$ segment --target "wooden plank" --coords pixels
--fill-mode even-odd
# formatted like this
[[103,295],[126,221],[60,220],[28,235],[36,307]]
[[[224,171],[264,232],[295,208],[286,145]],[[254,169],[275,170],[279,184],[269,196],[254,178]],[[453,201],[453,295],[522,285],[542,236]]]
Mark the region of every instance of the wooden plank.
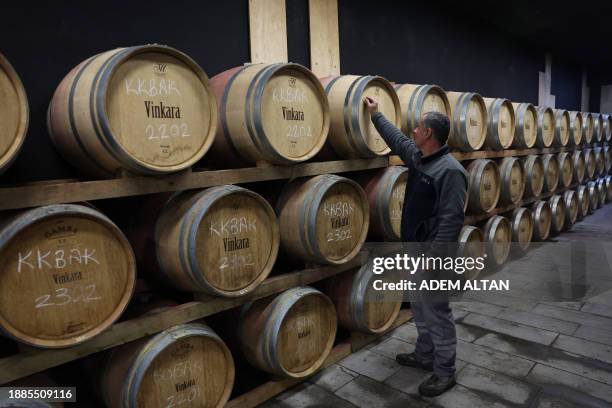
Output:
[[250,40],[251,62],[256,63],[267,63],[288,62],[286,12],[285,0],[249,0],[249,20]]
[[338,28],[338,5],[337,0],[309,0],[310,51],[311,59],[311,70],[319,77],[325,77],[331,75],[340,75],[339,29]]
[[385,332],[376,334],[369,334],[358,332],[351,332],[350,336],[351,352],[355,352],[382,336],[409,321],[413,317],[411,309],[401,309],[396,320]]
[[0,210],[16,209],[53,204],[77,202],[148,194],[202,188],[228,184],[234,184],[312,176],[321,174],[338,173],[388,167],[388,157],[381,157],[373,159],[344,160],[334,161],[305,163],[289,166],[276,166],[218,170],[191,171],[169,176],[157,177],[138,177],[76,182],[45,182],[41,183],[6,187],[0,187]]
[[[244,394],[237,397],[226,404],[225,408],[251,408],[255,407],[302,382],[306,381],[309,377],[296,379],[288,378],[277,379],[270,381]],[[336,363],[351,354],[351,348],[349,343],[342,343],[335,346],[319,371]]]
[[115,324],[108,329],[89,341],[73,347],[62,349],[30,349],[15,355],[0,359],[0,384],[4,384],[22,377],[123,344],[160,332],[172,326],[200,319],[213,314],[239,306],[250,301],[278,293],[299,285],[305,285],[337,274],[360,265],[357,257],[348,263],[338,266],[313,268],[272,277],[263,282],[256,290],[249,294],[238,298],[203,297],[198,301],[187,303],[173,308],[149,315]]

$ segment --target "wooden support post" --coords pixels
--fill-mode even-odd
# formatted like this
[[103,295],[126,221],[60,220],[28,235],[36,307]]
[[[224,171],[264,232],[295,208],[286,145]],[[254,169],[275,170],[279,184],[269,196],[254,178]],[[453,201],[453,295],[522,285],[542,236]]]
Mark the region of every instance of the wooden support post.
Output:
[[288,62],[287,40],[286,11],[285,0],[249,0],[249,18],[250,40],[251,62],[256,63],[267,63]]
[[339,36],[338,21],[338,5],[337,0],[309,0],[310,49],[311,59],[311,69],[317,77],[322,77],[340,74]]

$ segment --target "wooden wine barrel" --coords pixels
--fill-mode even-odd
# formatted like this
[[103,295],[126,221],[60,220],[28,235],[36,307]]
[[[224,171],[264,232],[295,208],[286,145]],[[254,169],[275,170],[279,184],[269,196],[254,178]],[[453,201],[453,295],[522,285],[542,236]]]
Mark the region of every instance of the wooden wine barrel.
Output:
[[[360,268],[337,275],[330,280],[326,292],[334,303],[337,313],[339,325],[347,329],[371,334],[384,332],[395,322],[400,310],[403,296],[401,291],[375,290],[373,286],[374,280],[385,280],[385,274],[379,275],[372,273],[371,264],[366,264]],[[392,283],[392,278],[386,280]]]
[[596,167],[595,171],[597,175],[601,175],[605,174],[605,156],[603,148],[600,147],[596,147],[592,149],[595,156],[595,161]]
[[227,70],[211,78],[211,84],[219,109],[219,124],[209,158],[221,166],[242,166],[259,162],[265,162],[277,164],[291,164],[305,161],[315,156],[325,144],[330,127],[330,117],[329,106],[323,87],[314,74],[302,65],[291,63],[278,63],[274,64],[249,64]]
[[612,141],[612,115],[610,114],[605,114],[606,118],[606,126],[605,124],[604,128],[606,131],[605,136],[605,140],[609,142]]
[[447,92],[452,112],[451,125],[451,130],[448,142],[449,146],[455,149],[466,151],[473,151],[481,149],[485,142],[487,129],[488,118],[486,105],[483,98],[478,93]]
[[106,406],[121,408],[154,407],[178,406],[195,407],[224,407],[230,396],[234,381],[235,372],[234,363],[230,350],[214,331],[204,324],[190,323],[172,327],[153,336],[135,341],[113,349],[105,355],[103,363],[98,367],[101,371],[99,385]]
[[487,133],[485,141],[485,145],[495,150],[503,150],[509,148],[512,144],[514,139],[515,125],[515,115],[513,106],[509,100],[501,98],[484,98],[487,109],[488,118]]
[[583,120],[581,112],[573,111],[569,113],[569,130],[570,136],[568,145],[579,146],[582,144],[583,138]]
[[612,202],[612,176],[606,176],[605,178],[605,182],[607,193],[607,200],[608,202]]
[[48,129],[54,143],[65,159],[82,170],[99,177],[113,177],[122,169],[142,175],[160,175],[182,170],[196,163],[208,150],[213,141],[217,125],[217,107],[205,73],[190,57],[175,49],[158,44],[115,49],[101,53],[86,60],[73,69],[61,82],[55,92],[48,111]]
[[391,166],[378,171],[371,176],[367,176],[359,181],[364,190],[368,199],[370,210],[370,224],[369,231],[374,238],[380,238],[386,241],[399,241],[401,237],[401,223],[404,198],[408,176],[408,168],[401,166]]
[[556,146],[565,146],[568,144],[570,136],[570,117],[569,112],[565,110],[557,109],[555,112],[555,133],[554,142]]
[[583,143],[587,144],[591,144],[593,139],[594,128],[594,124],[593,115],[589,112],[582,112],[583,126]]
[[587,216],[590,212],[590,199],[588,189],[586,185],[581,185],[577,188],[576,192],[578,200],[578,219],[582,219]]
[[588,148],[584,150],[585,159],[586,175],[587,180],[588,179],[592,179],[594,177],[596,169],[596,159],[594,151],[592,148]]
[[363,100],[365,96],[370,96],[378,102],[379,109],[389,121],[399,128],[402,122],[400,103],[398,96],[390,83],[384,78],[377,76],[342,75],[328,77],[321,80],[328,98],[331,118],[331,126],[328,139],[330,145],[337,155],[344,158],[367,158],[385,155],[391,151],[374,126]]
[[484,213],[492,211],[497,205],[500,195],[500,172],[498,166],[492,160],[484,159],[478,159],[471,162],[467,167],[469,174],[469,184],[468,211],[472,213]]
[[596,186],[595,182],[591,181],[587,183],[587,188],[589,199],[589,213],[593,213],[595,210],[599,208],[599,193]]
[[544,201],[537,201],[532,205],[531,210],[534,228],[533,229],[533,241],[545,241],[549,236],[551,228],[552,220],[552,213],[551,208],[548,202]]
[[28,127],[29,117],[29,109],[27,97],[22,82],[10,63],[1,53],[0,56],[0,106],[3,106],[0,110],[0,174],[4,172],[13,162],[17,156],[22,146],[25,139]]
[[557,159],[559,166],[559,172],[558,187],[566,188],[570,186],[572,182],[574,172],[573,165],[572,157],[570,152],[562,152],[557,155]]
[[610,121],[609,117],[610,115],[603,113],[601,114],[600,115],[600,119],[602,130],[602,142],[605,141],[609,141],[611,133],[609,132],[611,131],[610,126]]
[[545,171],[543,162],[541,157],[537,155],[529,155],[529,156],[522,158],[523,166],[525,169],[525,190],[524,197],[537,197],[541,194],[544,185]]
[[601,115],[598,113],[592,113],[593,119],[593,142],[601,142],[603,138],[603,130],[602,126]]
[[401,129],[407,136],[411,137],[414,130],[418,125],[422,115],[428,112],[439,112],[444,114],[450,119],[452,116],[452,109],[445,91],[440,87],[436,85],[397,84],[395,88],[401,107]]
[[504,204],[517,204],[522,199],[525,188],[525,171],[522,163],[518,157],[506,157],[501,162],[499,167],[501,183],[499,203]]
[[257,194],[241,187],[229,185],[210,188],[203,191],[189,191],[174,195],[166,202],[156,223],[154,236],[156,257],[162,280],[179,290],[208,293],[212,295],[229,297],[242,296],[257,287],[270,273],[277,257],[279,245],[279,228],[274,211],[267,201]]
[[534,106],[529,103],[512,103],[515,113],[516,118],[514,139],[512,146],[516,148],[531,148],[535,145],[537,137],[537,112]]
[[578,199],[578,195],[575,191],[571,190],[566,190],[563,195],[563,201],[565,205],[565,215],[564,230],[570,230],[577,220],[579,211],[580,204]]
[[549,107],[537,107],[537,134],[536,143],[537,147],[543,148],[547,148],[551,146],[554,140],[555,132],[555,118],[554,111]]
[[338,265],[347,262],[357,255],[367,236],[370,214],[369,205],[364,191],[357,183],[349,179],[333,175],[321,175],[313,177],[295,180],[284,188],[276,205],[280,226],[281,245],[284,251],[303,260],[324,264]]
[[332,348],[335,339],[337,328],[336,310],[331,300],[322,293],[310,287],[304,286],[290,289],[275,297],[264,298],[243,306],[239,327],[239,335],[242,351],[250,363],[261,370],[285,377],[298,378],[306,377],[316,371],[324,362]]
[[[484,258],[486,251],[486,246],[484,242],[484,236],[482,230],[477,227],[467,225],[462,227],[459,235],[457,257],[467,257],[475,259],[478,258]],[[465,272],[466,279],[471,280],[476,279],[482,270],[477,268]]]
[[601,149],[603,149],[604,157],[604,173],[606,174],[610,173],[610,171],[612,168],[612,150],[609,146],[605,146]]
[[529,248],[533,234],[533,221],[531,213],[529,209],[522,207],[518,207],[513,210],[511,222],[512,234],[512,242],[516,243],[517,248],[520,252],[524,252]]
[[580,150],[575,150],[572,154],[572,172],[573,174],[572,179],[574,183],[580,183],[583,181],[585,174],[585,160],[583,152]]
[[64,347],[79,344],[97,335],[116,321],[123,312],[130,299],[135,285],[136,267],[133,253],[129,243],[122,233],[107,217],[90,207],[66,204],[45,206],[3,217],[0,223],[0,268],[3,272],[0,287],[0,332],[20,342],[33,346],[47,348]]
[[566,214],[566,208],[564,198],[560,195],[554,195],[550,197],[548,202],[551,209],[552,214],[551,223],[551,230],[554,235],[559,234],[563,230],[565,222]]
[[559,162],[557,159],[557,155],[552,153],[542,155],[542,163],[544,166],[544,192],[552,192],[556,190],[559,182]]
[[507,260],[510,249],[512,237],[512,228],[510,223],[507,218],[495,215],[488,220],[483,229],[484,239],[486,243],[488,257],[487,260],[497,265],[502,265]]
[[607,190],[604,178],[599,178],[596,182],[597,186],[597,190],[599,195],[599,207],[603,206],[607,201]]

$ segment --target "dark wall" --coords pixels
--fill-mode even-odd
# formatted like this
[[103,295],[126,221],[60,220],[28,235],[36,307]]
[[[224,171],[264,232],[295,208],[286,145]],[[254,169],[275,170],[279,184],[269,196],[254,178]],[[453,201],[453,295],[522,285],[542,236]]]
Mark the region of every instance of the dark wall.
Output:
[[582,69],[577,65],[561,59],[555,59],[553,56],[552,63],[551,94],[555,95],[555,107],[570,110],[581,110],[582,76]]
[[[0,183],[46,179],[79,177],[80,173],[62,160],[51,144],[45,126],[45,114],[50,99],[57,85],[66,73],[81,61],[97,53],[117,47],[157,42],[175,47],[193,57],[210,76],[249,60],[248,0],[229,0],[212,2],[143,0],[124,1],[110,0],[103,3],[64,1],[41,7],[21,5],[1,5],[0,10],[5,18],[0,26],[1,51],[11,61],[25,85],[30,104],[30,128],[23,151],[13,166],[0,179]],[[538,91],[538,71],[543,70],[544,53],[503,34],[486,22],[473,19],[460,8],[454,9],[445,4],[380,0],[375,3],[339,0],[339,16],[341,69],[344,74],[377,74],[399,83],[436,83],[448,90],[468,90],[478,92],[485,96],[504,97],[517,101],[537,103]],[[287,19],[289,60],[309,66],[308,0],[287,0]],[[553,91],[557,96],[557,107],[574,108],[580,105],[580,76],[573,67],[565,68],[564,62],[553,61]]]

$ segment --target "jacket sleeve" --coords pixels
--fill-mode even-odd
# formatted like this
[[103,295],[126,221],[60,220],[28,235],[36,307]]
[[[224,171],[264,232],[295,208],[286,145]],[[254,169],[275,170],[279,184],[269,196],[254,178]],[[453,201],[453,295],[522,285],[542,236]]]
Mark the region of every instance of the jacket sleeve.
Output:
[[398,155],[400,157],[407,167],[414,167],[415,160],[417,160],[419,151],[412,139],[404,135],[401,131],[385,118],[385,116],[380,112],[376,112],[370,117],[376,129],[394,154]]
[[439,196],[440,204],[438,215],[438,226],[436,234],[432,240],[436,242],[456,242],[464,222],[464,206],[467,189],[467,179],[464,173],[457,169],[453,169],[448,171],[443,180],[441,186],[441,191]]

